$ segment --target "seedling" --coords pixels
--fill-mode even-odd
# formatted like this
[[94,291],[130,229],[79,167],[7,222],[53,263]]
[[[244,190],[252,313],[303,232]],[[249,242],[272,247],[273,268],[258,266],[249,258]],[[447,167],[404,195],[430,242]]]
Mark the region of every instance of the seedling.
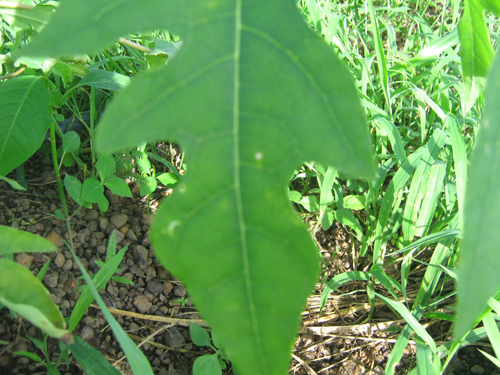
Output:
[[190,337],[194,344],[201,347],[206,346],[210,347],[216,354],[208,354],[198,357],[193,364],[193,375],[220,375],[227,366],[226,361],[228,361],[220,348],[220,344],[213,333],[211,341],[208,331],[195,324],[190,324],[189,328],[190,332]]

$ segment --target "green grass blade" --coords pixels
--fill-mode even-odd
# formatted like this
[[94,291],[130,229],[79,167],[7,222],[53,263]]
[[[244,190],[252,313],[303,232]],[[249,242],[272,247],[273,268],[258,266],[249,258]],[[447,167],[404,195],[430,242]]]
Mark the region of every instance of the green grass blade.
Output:
[[[107,261],[94,277],[93,284],[96,290],[99,291],[103,288],[117,270],[124,256],[127,249],[125,247],[117,254]],[[72,311],[68,325],[68,329],[72,332],[76,327],[86,311],[94,299],[91,290],[86,286],[80,296]]]
[[434,341],[425,329],[402,303],[398,301],[394,301],[388,298],[377,293],[374,294],[390,307],[401,315],[411,327],[420,338],[425,342],[433,353],[437,353],[437,348]]
[[464,140],[456,117],[452,115],[447,115],[445,125],[449,133],[453,154],[454,167],[456,176],[456,181],[458,205],[459,224],[459,228],[463,228],[464,218],[464,204],[466,187],[468,163]]
[[415,224],[414,236],[422,237],[427,231],[434,216],[438,201],[442,193],[447,164],[439,160],[438,160],[429,168],[427,182],[425,188],[425,192]]
[[390,93],[388,72],[385,54],[382,41],[379,30],[378,25],[378,21],[372,0],[368,0],[368,7],[370,15],[372,28],[375,51],[377,58],[377,63],[380,80],[381,85],[384,93],[385,101],[385,105],[388,110],[392,115],[391,97]]
[[483,323],[490,342],[497,358],[500,358],[500,332],[497,326],[496,321],[491,312],[489,312],[482,320]]
[[[86,270],[76,255],[72,253],[82,273],[82,275],[93,297],[100,308],[106,320],[109,324],[115,336],[126,355],[129,363],[134,374],[147,375],[154,375],[150,364],[145,356],[126,333],[109,311],[107,307]],[[117,257],[124,252],[123,250],[114,257]]]
[[329,294],[335,291],[339,287],[347,282],[356,280],[361,281],[368,281],[370,276],[367,273],[359,271],[349,271],[336,276],[329,281],[326,285],[322,293],[320,301],[320,310],[322,310],[325,305],[328,298]]
[[465,0],[464,10],[459,25],[459,33],[461,45],[461,51],[462,67],[464,78],[464,88],[463,99],[465,112],[468,112],[483,91],[485,86],[487,73],[491,64],[494,54],[489,38],[489,33],[485,22],[483,5],[481,4],[481,0]]
[[[120,371],[113,366],[111,364],[99,351],[90,345],[84,340],[78,336],[74,336],[75,341],[74,344],[68,345],[73,355],[87,375],[121,375]],[[135,375],[138,375],[142,373],[136,372]]]
[[417,360],[417,375],[440,375],[441,373],[440,363],[435,354],[430,349],[430,348],[419,340],[415,340],[417,345],[417,354],[416,352]]

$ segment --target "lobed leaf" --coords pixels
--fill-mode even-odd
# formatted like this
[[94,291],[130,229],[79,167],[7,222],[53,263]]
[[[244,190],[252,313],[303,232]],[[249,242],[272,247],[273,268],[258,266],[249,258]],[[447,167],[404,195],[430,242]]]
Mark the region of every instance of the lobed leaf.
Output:
[[318,276],[319,262],[314,244],[303,224],[293,213],[286,195],[286,186],[290,173],[304,161],[315,160],[352,176],[370,178],[374,171],[368,130],[350,74],[327,45],[304,24],[292,0],[201,0],[111,1],[103,9],[101,1],[63,1],[53,22],[30,48],[31,53],[52,54],[87,52],[98,49],[123,34],[146,29],[165,28],[184,39],[183,47],[168,65],[138,77],[119,94],[115,102],[106,109],[96,140],[99,150],[108,152],[134,146],[143,142],[167,139],[178,142],[186,153],[190,171],[182,179],[182,184],[158,210],[151,229],[152,245],[161,263],[185,282],[198,309],[213,328],[238,374],[285,374],[290,360],[290,351],[298,325],[298,317]]

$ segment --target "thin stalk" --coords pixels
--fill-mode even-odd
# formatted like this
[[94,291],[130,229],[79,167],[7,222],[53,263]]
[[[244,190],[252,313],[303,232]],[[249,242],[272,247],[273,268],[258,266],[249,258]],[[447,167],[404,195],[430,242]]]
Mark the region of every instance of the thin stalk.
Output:
[[57,157],[56,139],[55,132],[55,122],[50,122],[50,140],[52,159],[54,170],[56,177],[57,186],[58,186],[59,195],[66,220],[68,223],[69,214],[66,202],[64,190],[60,174]]

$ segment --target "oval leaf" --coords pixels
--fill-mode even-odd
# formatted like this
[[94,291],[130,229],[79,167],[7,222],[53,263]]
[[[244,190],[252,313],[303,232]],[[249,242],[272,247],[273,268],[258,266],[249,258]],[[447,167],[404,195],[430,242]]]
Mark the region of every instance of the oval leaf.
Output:
[[9,80],[0,85],[0,103],[2,103],[2,110],[0,118],[0,174],[5,176],[33,155],[41,145],[52,118],[48,109],[50,100],[48,91],[40,78],[28,76]]

